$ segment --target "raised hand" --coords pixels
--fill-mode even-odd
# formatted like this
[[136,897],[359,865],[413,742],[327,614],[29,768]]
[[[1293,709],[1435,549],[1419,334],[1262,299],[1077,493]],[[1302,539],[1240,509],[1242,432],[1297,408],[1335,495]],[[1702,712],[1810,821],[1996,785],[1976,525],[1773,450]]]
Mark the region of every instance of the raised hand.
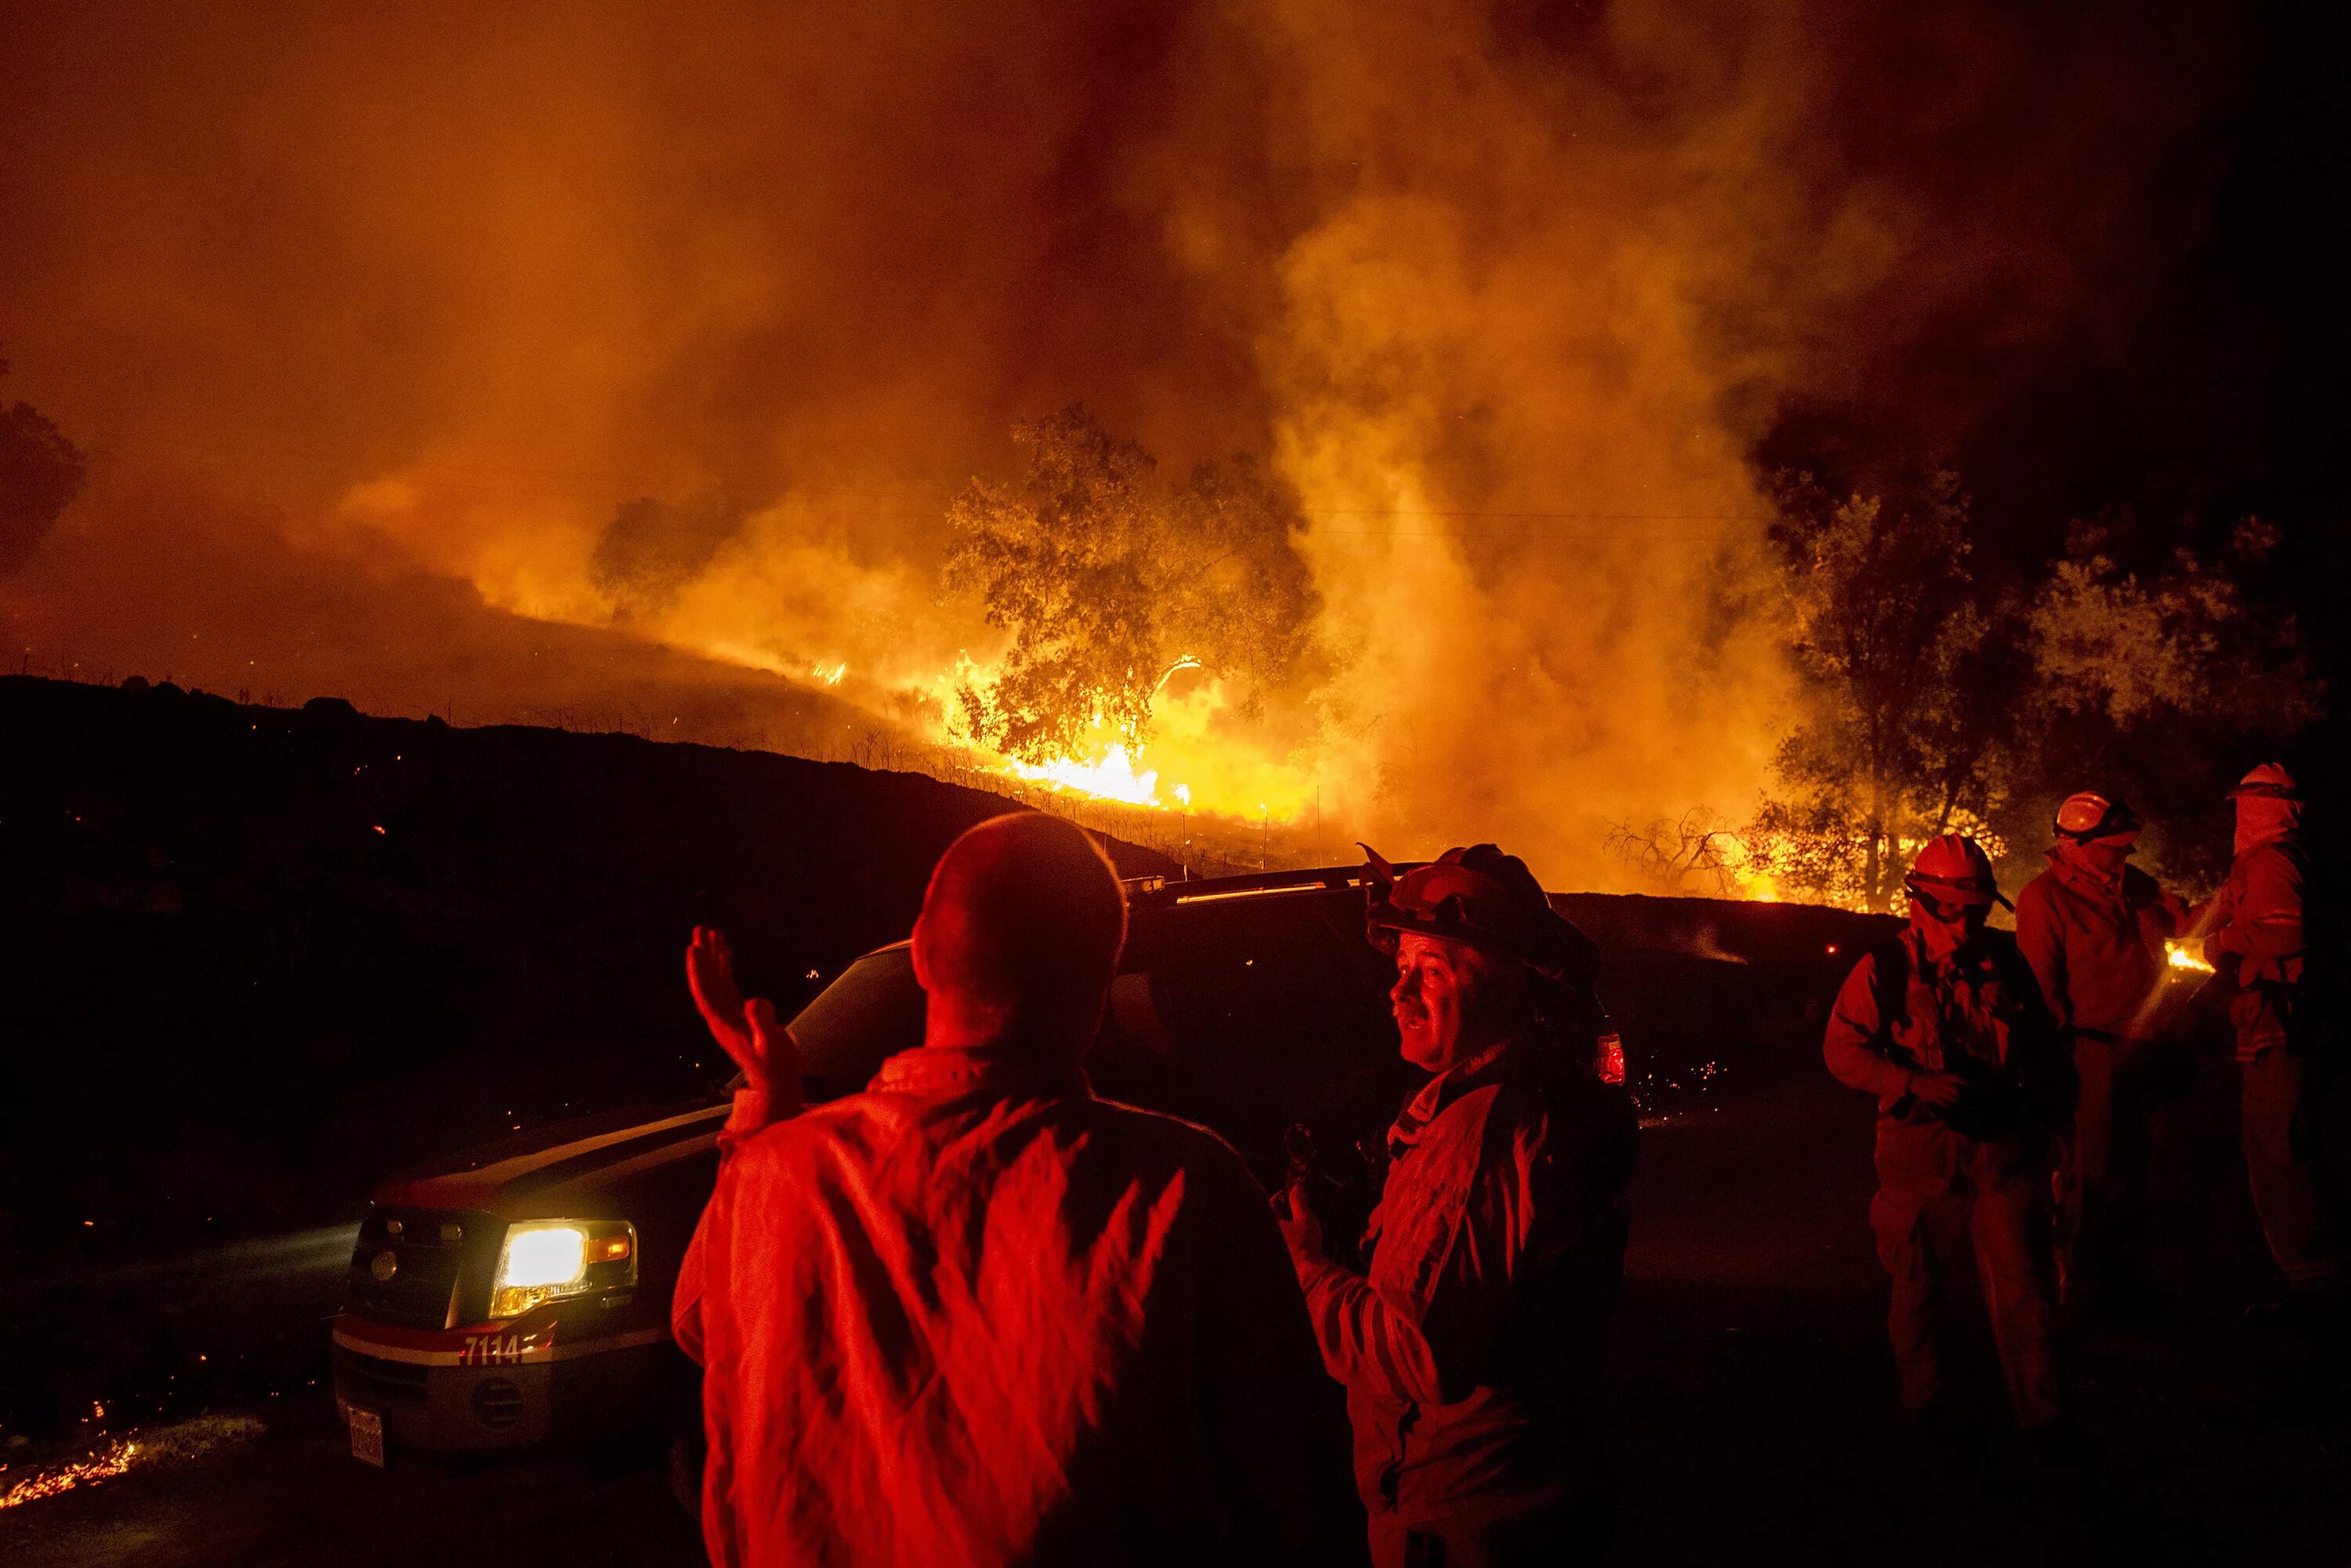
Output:
[[1309,1201],[1303,1183],[1293,1181],[1274,1201],[1277,1223],[1292,1255],[1298,1257],[1318,1257],[1322,1255],[1323,1248],[1322,1225]]
[[[750,1014],[735,977],[731,949],[720,930],[696,926],[685,955],[686,977],[695,1005],[715,1040],[755,1087],[766,1087],[769,1081],[768,1067]],[[772,1031],[772,1009],[767,1015]]]
[[685,954],[687,981],[697,1008],[715,1040],[742,1071],[747,1092],[737,1092],[726,1135],[741,1138],[771,1122],[796,1115],[803,1105],[796,1043],[788,1027],[778,1023],[771,1002],[760,997],[744,1000],[735,975],[731,949],[719,930],[696,926]]
[[763,998],[754,998],[746,1004],[745,1012],[755,1057],[761,1065],[758,1071],[746,1067],[747,1081],[765,1092],[768,1117],[778,1120],[797,1114],[803,1105],[796,1042],[788,1027],[778,1023],[771,1002]]
[[731,947],[719,929],[695,926],[685,956],[687,983],[697,1008],[712,1033],[737,1061],[749,1051],[750,1036],[744,999],[735,977]]

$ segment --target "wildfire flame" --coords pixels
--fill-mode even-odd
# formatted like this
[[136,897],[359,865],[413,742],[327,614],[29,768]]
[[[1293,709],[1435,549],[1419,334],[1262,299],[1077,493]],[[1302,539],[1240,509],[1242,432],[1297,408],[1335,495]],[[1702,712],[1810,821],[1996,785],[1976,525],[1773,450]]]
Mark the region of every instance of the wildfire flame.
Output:
[[[2139,266],[2147,226],[2226,257],[2225,186],[2266,35],[2256,21],[2174,26],[2158,7],[2105,7],[2083,25],[2037,29],[2013,6],[1935,12],[1941,92],[1906,100],[1915,28],[1821,25],[1808,7],[1635,3],[1568,26],[1541,6],[1186,5],[1149,26],[1107,26],[1102,6],[927,7],[918,26],[778,28],[749,6],[651,44],[626,7],[562,7],[534,26],[488,5],[401,22],[385,7],[319,6],[295,30],[269,9],[140,41],[151,68],[110,73],[94,112],[81,62],[107,57],[111,7],[26,6],[9,109],[26,183],[10,202],[9,340],[27,392],[94,454],[89,493],[5,585],[11,653],[281,699],[352,692],[384,710],[660,727],[661,737],[1019,780],[1255,828],[1269,857],[1374,840],[1396,854],[1497,839],[1559,885],[1621,884],[1635,873],[1601,847],[1612,822],[1757,800],[1801,706],[1775,592],[1765,465],[1834,430],[1854,456],[1914,457],[1926,431],[2017,431],[2077,395],[2078,341],[2129,342],[2234,274]],[[1247,716],[1212,695],[1236,645],[1210,622],[1135,645],[1134,695],[1168,671],[1148,724],[1013,762],[958,752],[922,690],[963,643],[990,658],[1010,628],[942,591],[947,516],[967,477],[1010,482],[1004,423],[1082,394],[1168,465],[1248,452],[1297,497],[1293,545],[1314,586],[1311,653]],[[2137,468],[2139,434],[2083,469],[2023,448],[1996,460],[2065,493]],[[2196,355],[2168,355],[2128,381],[2158,410],[2216,373]],[[2010,374],[1914,376],[1945,340],[1997,340]],[[1750,896],[1853,898],[1792,864],[1729,881]],[[559,58],[546,110],[485,84]],[[2191,455],[2224,490],[2239,441],[2227,430]],[[120,346],[162,342],[172,373],[128,373]],[[778,693],[702,660],[770,671],[816,690]],[[138,199],[166,167],[183,199]],[[1972,173],[2029,168],[2016,190]],[[544,637],[513,617],[590,630]]]
[[1273,760],[1234,740],[1228,727],[1224,687],[1212,678],[1180,692],[1169,689],[1176,674],[1204,669],[1196,658],[1180,659],[1163,674],[1153,700],[1149,726],[1141,737],[1125,734],[1098,716],[1074,746],[1040,761],[1009,757],[979,743],[966,726],[963,692],[979,693],[985,704],[998,667],[966,655],[923,684],[934,741],[961,752],[981,769],[1050,789],[1153,810],[1195,811],[1290,824],[1304,816],[1316,800],[1317,784],[1312,768]]
[[1065,757],[1033,765],[1008,758],[994,758],[1000,770],[1022,779],[1102,799],[1146,807],[1162,807],[1157,789],[1158,771],[1137,767],[1137,758],[1123,745],[1111,744],[1098,759],[1088,761]]

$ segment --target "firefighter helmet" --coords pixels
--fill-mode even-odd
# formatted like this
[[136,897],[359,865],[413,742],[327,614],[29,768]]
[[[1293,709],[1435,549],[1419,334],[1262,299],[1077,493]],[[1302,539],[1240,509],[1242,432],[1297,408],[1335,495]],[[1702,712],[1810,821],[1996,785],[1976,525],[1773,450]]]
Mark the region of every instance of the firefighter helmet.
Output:
[[2082,791],[2070,796],[2059,808],[2053,823],[2056,834],[2080,841],[2137,834],[2142,825],[2128,803],[2119,797],[2110,797],[2093,791]]
[[1987,907],[1996,902],[2006,907],[2013,907],[2000,892],[1988,857],[1973,839],[1952,831],[1931,841],[1918,854],[1904,884],[1913,896],[1935,904],[1953,904],[1973,907]]
[[1454,941],[1517,959],[1546,978],[1588,988],[1598,977],[1597,946],[1555,909],[1525,862],[1489,843],[1448,849],[1436,861],[1401,873],[1366,844],[1366,921],[1373,942],[1392,952],[1400,935],[1413,933]]
[[2276,799],[2299,802],[2304,799],[2297,783],[2285,767],[2278,763],[2264,763],[2249,771],[2229,794],[2231,799],[2257,798]]

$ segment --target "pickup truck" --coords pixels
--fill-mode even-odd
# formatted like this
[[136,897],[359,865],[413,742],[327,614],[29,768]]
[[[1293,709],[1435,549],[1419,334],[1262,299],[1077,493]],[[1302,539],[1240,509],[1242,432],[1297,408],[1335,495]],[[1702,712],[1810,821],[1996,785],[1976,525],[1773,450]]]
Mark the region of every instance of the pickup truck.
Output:
[[[389,1449],[434,1456],[479,1455],[624,1437],[696,1418],[695,1374],[669,1335],[669,1305],[680,1261],[716,1177],[716,1137],[729,1110],[723,1100],[614,1114],[509,1139],[443,1168],[387,1182],[376,1191],[351,1252],[346,1303],[333,1322],[334,1389],[357,1456],[381,1464]],[[1401,1059],[1386,998],[1394,966],[1366,940],[1358,867],[1196,882],[1130,883],[1131,930],[1102,1033],[1087,1064],[1098,1093],[1207,1124],[1234,1143],[1270,1188],[1303,1166],[1336,1238],[1373,1200],[1379,1135],[1420,1076]],[[924,1000],[903,941],[857,958],[791,1020],[810,1103],[862,1090],[884,1057],[921,1043]]]

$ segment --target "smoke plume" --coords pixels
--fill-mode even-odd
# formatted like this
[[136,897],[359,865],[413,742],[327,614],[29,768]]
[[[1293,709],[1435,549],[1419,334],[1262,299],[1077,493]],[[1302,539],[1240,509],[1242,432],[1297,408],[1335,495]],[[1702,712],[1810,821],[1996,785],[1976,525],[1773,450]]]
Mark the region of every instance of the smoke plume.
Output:
[[[2244,90],[2253,38],[2199,7],[1423,0],[939,5],[141,6],[0,8],[0,335],[25,397],[90,454],[91,487],[0,597],[26,656],[423,712],[464,691],[462,720],[638,702],[681,737],[799,745],[862,714],[921,729],[960,657],[987,658],[1001,638],[936,587],[946,502],[972,474],[1011,472],[1010,425],[1078,401],[1180,473],[1202,457],[1265,453],[1303,496],[1322,612],[1311,679],[1250,719],[1219,708],[1212,678],[1168,693],[1160,776],[1238,815],[1314,810],[1395,856],[1495,837],[1557,883],[1607,884],[1607,822],[1753,804],[1787,702],[1751,455],[1791,407],[1855,407],[1906,440],[1949,449],[2007,412],[2056,351],[2126,339],[2210,216],[2199,136]],[[823,688],[775,726],[743,718],[747,668]]]

